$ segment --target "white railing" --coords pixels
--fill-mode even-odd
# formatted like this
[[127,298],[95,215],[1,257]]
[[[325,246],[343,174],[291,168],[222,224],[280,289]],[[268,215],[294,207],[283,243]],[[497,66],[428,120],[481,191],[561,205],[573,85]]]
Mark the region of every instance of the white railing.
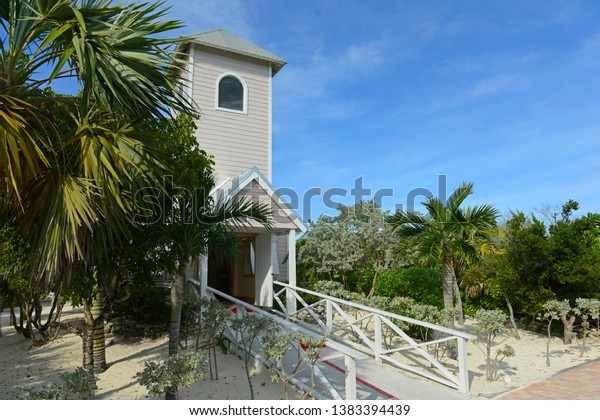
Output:
[[[284,319],[277,315],[270,313],[210,287],[206,287],[206,296],[214,299],[217,296],[231,302],[230,309],[239,317],[251,315],[266,317],[286,331],[304,334],[317,338],[323,337],[312,330],[304,328],[297,324]],[[329,339],[324,343],[327,347],[343,354],[346,367],[345,380],[345,400],[356,400],[356,373],[355,360],[365,359],[365,355],[338,342]],[[297,387],[305,391],[309,391],[312,396],[318,399],[343,399],[338,392],[317,366],[315,366],[315,375],[316,385],[313,389],[311,384],[296,378],[291,380]],[[228,322],[225,332],[226,337],[240,349],[244,346],[238,332],[232,330]],[[293,345],[297,355],[301,358],[304,350],[296,343]],[[260,349],[249,349],[252,355],[256,360]]]
[[[457,389],[464,394],[469,391],[469,380],[467,364],[467,342],[476,338],[470,334],[362,305],[279,282],[273,283],[282,288],[273,296],[280,312],[285,318],[326,337],[358,350],[380,362],[385,362],[413,373]],[[427,332],[424,340],[418,341],[406,333],[400,326],[418,326]],[[311,296],[315,303],[308,304],[300,293]],[[446,355],[448,349],[456,349],[456,358]],[[282,300],[282,296],[286,296],[286,305]],[[433,339],[428,339],[431,334]]]

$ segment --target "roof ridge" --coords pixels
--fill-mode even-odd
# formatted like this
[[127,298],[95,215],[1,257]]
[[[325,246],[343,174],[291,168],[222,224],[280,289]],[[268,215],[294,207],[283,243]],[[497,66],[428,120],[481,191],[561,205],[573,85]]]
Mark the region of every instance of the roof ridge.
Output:
[[270,62],[273,66],[273,76],[282,68],[287,64],[287,62],[252,42],[234,33],[223,28],[219,28],[208,31],[194,33],[184,37],[187,41],[213,48],[216,48]]

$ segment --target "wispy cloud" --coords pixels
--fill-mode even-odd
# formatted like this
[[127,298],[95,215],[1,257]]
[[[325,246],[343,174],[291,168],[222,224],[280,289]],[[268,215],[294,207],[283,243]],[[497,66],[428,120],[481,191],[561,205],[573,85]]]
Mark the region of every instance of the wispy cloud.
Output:
[[[323,101],[338,108],[335,103],[341,100],[335,94],[335,89],[341,86],[346,90],[365,79],[375,77],[375,70],[383,64],[385,53],[385,46],[383,42],[376,41],[360,44],[352,44],[346,47],[343,51],[336,53],[318,47],[312,51],[299,52],[296,56],[294,66],[286,69],[277,78],[275,82],[278,97],[284,102],[284,106],[296,108],[299,106],[314,109],[314,105],[321,108]],[[360,107],[356,104],[352,104],[351,108],[356,109]],[[338,110],[335,115],[340,115]]]
[[172,1],[171,17],[179,19],[186,23],[189,28],[194,28],[186,32],[188,33],[214,29],[222,27],[243,37],[250,39],[254,38],[255,32],[251,23],[251,13],[253,6],[253,1],[241,0],[231,0],[227,1],[217,0],[188,0],[184,1]]
[[474,97],[478,97],[490,94],[497,92],[514,84],[515,80],[514,76],[504,75],[497,75],[480,81],[472,88],[470,92],[470,96]]

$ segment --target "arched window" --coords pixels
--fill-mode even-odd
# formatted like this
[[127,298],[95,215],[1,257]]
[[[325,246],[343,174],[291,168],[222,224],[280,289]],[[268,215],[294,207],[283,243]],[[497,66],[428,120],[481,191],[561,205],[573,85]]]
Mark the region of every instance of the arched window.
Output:
[[246,112],[246,92],[245,85],[242,80],[232,75],[225,75],[218,81],[217,103],[217,107],[220,108],[242,112]]

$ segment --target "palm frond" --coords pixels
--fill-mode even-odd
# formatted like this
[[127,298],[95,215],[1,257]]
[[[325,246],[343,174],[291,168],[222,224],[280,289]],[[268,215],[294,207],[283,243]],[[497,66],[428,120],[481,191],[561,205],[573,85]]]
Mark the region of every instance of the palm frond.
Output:
[[474,189],[474,184],[465,182],[458,187],[454,190],[452,194],[448,197],[446,205],[452,214],[458,209],[467,197],[473,193]]

